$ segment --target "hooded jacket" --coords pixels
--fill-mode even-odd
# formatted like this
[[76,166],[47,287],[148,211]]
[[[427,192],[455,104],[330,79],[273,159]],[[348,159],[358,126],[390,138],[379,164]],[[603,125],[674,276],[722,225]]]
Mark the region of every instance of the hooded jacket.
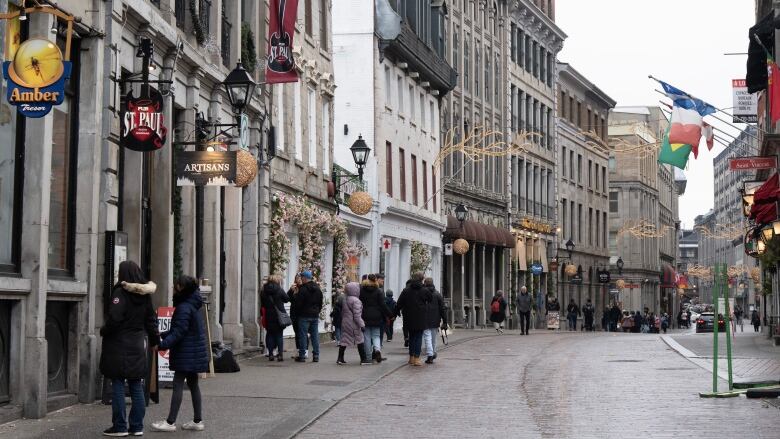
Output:
[[421,282],[417,281],[411,281],[408,287],[403,290],[397,302],[395,315],[403,315],[403,327],[408,330],[413,331],[421,331],[426,329],[426,317],[427,305],[426,298],[428,295]]
[[437,291],[434,286],[425,286],[429,294],[429,300],[427,304],[426,317],[426,329],[436,329],[440,327],[440,324],[447,325],[447,315],[443,297],[440,292]]
[[356,282],[351,282],[346,285],[345,290],[346,297],[344,298],[342,306],[341,331],[341,337],[339,341],[339,346],[350,347],[356,346],[364,342],[364,336],[362,330],[365,326],[362,316],[363,307],[359,298],[360,288]]
[[151,296],[156,290],[156,283],[150,282],[145,284],[129,283],[123,283],[114,286],[106,312],[106,321],[100,332],[102,339],[102,345],[100,363],[100,371],[105,377],[115,379],[140,379],[147,377],[150,351],[148,347],[159,344],[157,317],[152,304]]
[[391,316],[391,312],[386,305],[384,297],[381,291],[376,284],[366,279],[361,285],[359,298],[363,306],[362,313],[362,317],[366,327],[378,327],[382,325],[385,320]]
[[204,322],[200,309],[204,303],[197,288],[190,292],[184,292],[174,295],[174,303],[175,309],[172,317],[170,329],[161,335],[162,340],[159,347],[161,350],[170,349],[169,358],[171,370],[181,372],[190,372],[199,373],[208,371],[208,354]]

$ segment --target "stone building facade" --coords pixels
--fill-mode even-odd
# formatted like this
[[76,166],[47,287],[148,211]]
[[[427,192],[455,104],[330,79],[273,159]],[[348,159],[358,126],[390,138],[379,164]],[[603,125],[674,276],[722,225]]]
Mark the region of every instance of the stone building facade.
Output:
[[[557,131],[558,135],[558,214],[560,228],[558,253],[560,270],[557,296],[561,304],[568,304],[572,298],[580,307],[590,298],[597,311],[596,322],[600,321],[601,312],[610,301],[608,284],[599,282],[598,271],[609,270],[609,247],[608,243],[609,173],[608,124],[609,112],[616,102],[568,64],[558,63]],[[580,273],[578,277],[565,276],[565,267],[569,264],[575,265]],[[569,239],[575,246],[570,259],[566,258],[565,244]]]
[[[609,115],[609,137],[611,150],[609,164],[609,243],[612,280],[624,279],[625,288],[617,294],[616,300],[622,304],[623,309],[635,311],[646,308],[655,313],[662,311],[662,283],[674,278],[674,262],[667,267],[661,264],[661,248],[667,248],[662,241],[670,235],[677,235],[674,223],[661,217],[660,194],[663,186],[659,180],[671,171],[658,169],[667,166],[657,163],[658,146],[668,122],[659,107],[617,107]],[[656,231],[647,236],[638,236],[628,231],[629,227],[640,225],[643,221],[655,226]],[[664,192],[672,185],[671,198],[677,197],[677,193],[673,189],[673,177],[669,176]],[[624,266],[620,275],[615,264],[619,258],[623,260]],[[667,255],[676,255],[676,245],[673,250],[666,249]]]
[[[187,2],[175,0],[62,0],[56,7],[81,17],[74,26],[73,73],[67,84],[66,101],[41,119],[24,119],[3,101],[0,105],[0,136],[16,149],[0,168],[0,205],[4,205],[0,241],[7,243],[0,262],[0,357],[5,363],[0,369],[0,421],[21,416],[35,418],[74,402],[91,402],[101,395],[102,379],[98,370],[104,299],[115,279],[106,261],[107,237],[121,236],[124,252],[117,257],[135,260],[158,287],[153,300],[155,306],[170,306],[175,274],[180,272],[198,277],[207,302],[212,339],[232,344],[235,349],[261,345],[261,332],[257,323],[259,283],[268,273],[267,233],[272,191],[302,192],[325,209],[336,210],[327,198],[332,140],[333,70],[330,62],[330,0],[301,2],[295,36],[301,80],[297,85],[257,87],[254,99],[245,111],[249,117],[249,152],[266,157],[268,127],[276,124],[278,152],[270,171],[262,167],[253,183],[246,187],[176,187],[173,175],[174,149],[193,149],[197,112],[212,124],[232,124],[236,120],[222,83],[252,41],[256,53],[253,77],[263,83],[267,2],[218,0]],[[140,85],[124,81],[141,70],[142,60],[136,56],[141,38],[149,38],[154,45],[150,79],[171,80],[172,85],[151,84],[162,92],[167,139],[160,150],[144,153],[119,148],[120,110],[124,95]],[[46,14],[33,14],[20,26],[22,33],[62,42],[64,25]],[[2,1],[0,11],[6,11],[17,2]],[[280,91],[284,105],[272,100]]]
[[[717,259],[716,249],[718,240],[711,234],[698,233],[698,246],[697,250],[698,258],[698,264],[704,267],[714,267],[716,263],[723,263]],[[701,230],[715,230],[717,223],[716,212],[712,209],[704,215],[698,215],[694,220],[694,229]],[[699,301],[706,304],[712,304],[713,300],[713,281],[712,277],[699,279],[698,283]]]
[[[336,160],[347,169],[355,169],[348,149],[360,134],[373,150],[365,171],[367,188],[375,202],[370,214],[371,230],[355,223],[353,231],[367,247],[366,266],[361,265],[362,273],[381,272],[385,274],[385,289],[400,294],[411,274],[412,248],[417,245],[431,256],[431,263],[422,270],[439,285],[441,277],[442,242],[440,236],[446,225],[441,206],[441,177],[437,161],[441,139],[440,114],[441,101],[454,85],[455,73],[443,56],[447,37],[444,26],[446,7],[441,1],[384,0],[372,3],[354,0],[335,4],[335,61],[339,91],[336,108],[336,124],[340,129],[336,139]],[[391,244],[385,250],[381,246],[383,239]],[[351,215],[349,209],[345,207],[342,214]]]

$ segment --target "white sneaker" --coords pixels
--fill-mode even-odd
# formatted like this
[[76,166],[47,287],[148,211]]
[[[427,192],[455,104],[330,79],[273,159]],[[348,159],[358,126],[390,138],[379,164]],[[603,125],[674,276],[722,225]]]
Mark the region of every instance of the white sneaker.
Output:
[[203,421],[197,422],[192,421],[183,424],[182,427],[183,430],[203,431],[205,427]]
[[161,421],[155,422],[151,424],[152,431],[165,432],[176,432],[176,424],[169,424],[166,419]]

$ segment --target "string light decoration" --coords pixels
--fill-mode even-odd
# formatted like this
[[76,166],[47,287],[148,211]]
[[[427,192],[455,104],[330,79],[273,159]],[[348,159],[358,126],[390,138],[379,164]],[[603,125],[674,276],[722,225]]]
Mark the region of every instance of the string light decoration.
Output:
[[[613,137],[608,145],[594,130],[585,131],[580,129],[579,134],[586,138],[585,143],[593,148],[607,152],[612,152],[618,154],[628,154],[635,155],[640,158],[654,157],[657,155],[662,143],[661,141],[646,143],[632,143],[624,139]],[[640,130],[644,128],[644,125],[640,123],[633,123],[632,126],[633,135],[637,136]]]
[[258,171],[257,159],[250,153],[244,150],[239,150],[236,154],[236,174],[235,185],[238,187],[246,187],[256,178]]
[[460,140],[456,140],[457,132],[455,128],[448,130],[444,137],[443,145],[434,163],[438,168],[446,157],[456,153],[462,154],[465,160],[469,160],[473,162],[479,162],[489,157],[503,157],[523,154],[539,142],[543,135],[537,132],[521,131],[515,134],[514,139],[511,144],[498,140],[505,134],[500,131],[490,129],[483,126],[477,126],[467,132]]
[[748,272],[747,267],[743,266],[745,265],[739,264],[741,265],[736,265],[728,267],[727,269],[727,273],[729,278],[734,278],[742,275],[743,274]]
[[616,281],[616,286],[618,290],[623,290],[625,287],[625,280],[621,279],[620,279]]
[[465,239],[459,238],[460,239],[456,239],[453,243],[453,251],[458,254],[462,255],[466,254],[469,250],[469,243]]
[[687,271],[689,276],[691,276],[702,279],[709,279],[712,275],[712,271],[711,267],[702,266],[697,264],[695,266],[689,267]]
[[667,235],[665,234],[673,227],[665,225],[659,228],[657,225],[646,219],[640,219],[636,220],[629,220],[618,230],[617,234],[618,238],[626,234],[639,239],[648,238],[658,239]]
[[371,196],[367,192],[359,191],[351,194],[348,205],[351,211],[357,215],[364,215],[368,213],[371,209],[373,205],[373,200]]
[[760,267],[752,267],[750,270],[750,275],[752,279],[755,284],[759,284],[761,280],[761,272]]
[[565,273],[568,277],[572,277],[576,275],[577,273],[577,268],[575,265],[571,264],[568,264],[565,269]]
[[724,239],[733,240],[742,237],[745,232],[740,224],[725,224],[719,223],[712,229],[706,226],[700,226],[694,227],[702,236],[714,239]]

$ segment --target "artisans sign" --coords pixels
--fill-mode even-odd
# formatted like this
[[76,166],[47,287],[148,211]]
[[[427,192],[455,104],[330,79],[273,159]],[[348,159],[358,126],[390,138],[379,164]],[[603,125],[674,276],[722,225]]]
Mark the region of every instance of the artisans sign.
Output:
[[235,184],[236,176],[236,165],[237,161],[235,151],[229,152],[187,151],[179,151],[176,155],[176,170],[177,186],[229,186]]
[[729,159],[729,169],[733,171],[749,170],[772,169],[777,168],[777,156],[768,156],[764,157],[760,156],[752,156],[750,157],[737,157]]
[[131,91],[126,97],[121,116],[121,127],[120,146],[136,151],[157,151],[165,145],[167,130],[164,123],[163,102],[162,96],[155,90],[149,88],[148,95],[135,98]]

